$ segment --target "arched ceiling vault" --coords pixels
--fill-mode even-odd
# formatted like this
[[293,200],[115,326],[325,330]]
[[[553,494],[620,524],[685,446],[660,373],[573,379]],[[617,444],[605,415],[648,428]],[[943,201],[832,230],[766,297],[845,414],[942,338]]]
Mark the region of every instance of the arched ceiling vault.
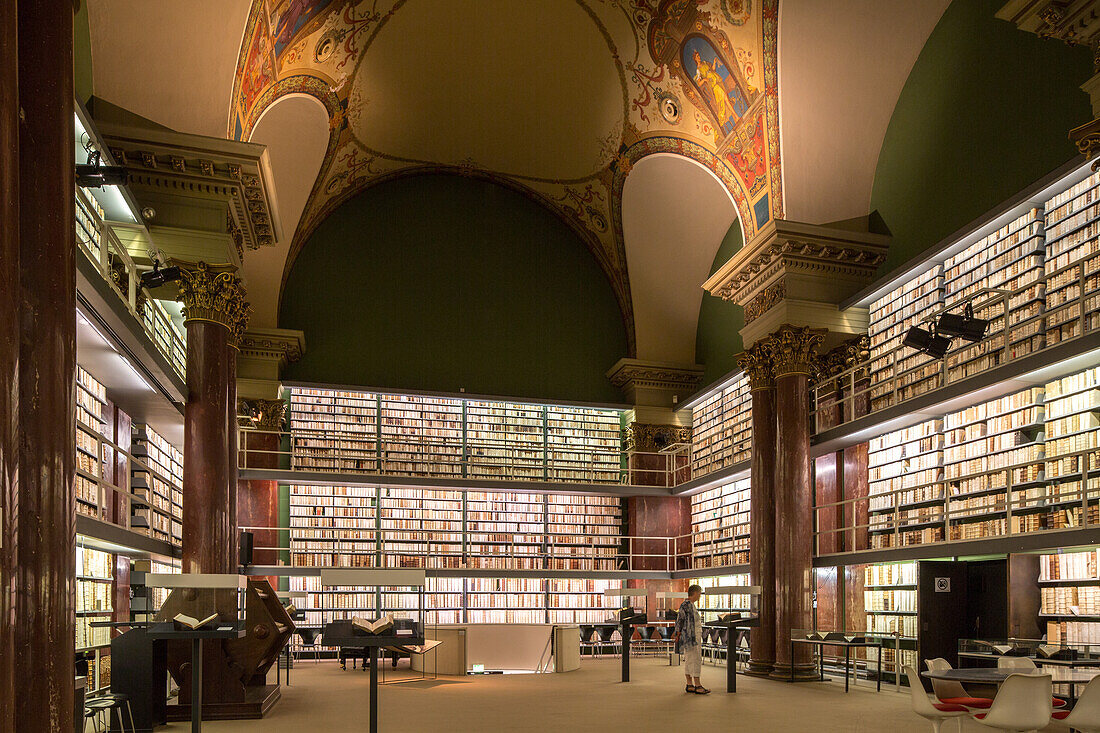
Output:
[[[240,47],[227,128],[229,137],[252,140],[265,109],[286,94],[310,94],[322,101],[329,112],[329,141],[310,194],[286,252],[282,281],[315,227],[344,200],[380,181],[419,172],[444,170],[487,177],[537,199],[569,223],[588,244],[616,294],[632,340],[638,325],[630,269],[621,196],[632,167],[650,154],[663,153],[691,158],[709,168],[735,204],[748,236],[773,217],[782,216],[775,63],[777,0],[452,0],[445,5],[422,0],[254,0]],[[708,266],[724,230],[713,241],[680,243],[698,249]]]

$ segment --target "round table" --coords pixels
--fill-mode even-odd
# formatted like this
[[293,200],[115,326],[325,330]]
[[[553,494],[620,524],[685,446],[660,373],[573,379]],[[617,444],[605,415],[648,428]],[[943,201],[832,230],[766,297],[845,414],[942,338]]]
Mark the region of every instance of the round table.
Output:
[[[924,671],[920,675],[933,679],[949,680],[965,683],[1000,685],[1012,674],[1026,674],[1032,670],[1001,668],[958,668],[954,669]],[[1090,670],[1058,668],[1040,670],[1040,674],[1051,674],[1053,684],[1086,684],[1099,674],[1100,670]]]

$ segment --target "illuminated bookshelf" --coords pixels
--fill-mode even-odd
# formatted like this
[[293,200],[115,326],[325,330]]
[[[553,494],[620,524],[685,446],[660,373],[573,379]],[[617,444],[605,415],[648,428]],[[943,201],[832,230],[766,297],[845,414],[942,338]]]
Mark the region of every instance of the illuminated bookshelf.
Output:
[[715,393],[692,410],[692,477],[699,477],[733,464],[749,460],[751,453],[751,395],[747,376],[742,374],[729,386]]
[[605,595],[606,591],[622,588],[622,581],[618,580],[571,579],[551,579],[547,581],[549,622],[565,624],[588,624],[606,621],[617,609],[618,603],[609,600]]
[[131,474],[131,491],[138,498],[133,499],[131,524],[136,529],[147,532],[150,536],[178,545],[182,543],[183,454],[147,425],[134,424],[132,431],[132,455],[146,465],[133,464]]
[[[703,589],[703,593],[696,605],[702,614],[715,614],[738,613],[747,614],[751,612],[750,599],[749,594],[724,595],[719,593],[709,594],[705,591],[709,588],[733,586],[750,586],[750,577],[748,573],[726,575],[691,579],[690,583],[698,585]],[[704,615],[704,621],[713,620],[713,617]]]
[[289,388],[292,465],[293,469],[339,473],[380,473],[388,475],[487,478],[506,480],[522,480],[618,483],[622,474],[621,409],[547,405],[452,397],[377,393],[294,386]]
[[749,562],[750,544],[750,478],[744,478],[699,493],[691,497],[692,551],[692,567],[698,569],[741,565]]
[[[1082,274],[1076,265],[1100,252],[1100,173],[1094,173],[1046,202],[1044,219],[1046,242],[1045,270],[1046,274],[1046,308],[1051,310],[1081,296]],[[1082,319],[1080,304],[1053,312],[1047,322],[1047,343],[1051,344],[1081,335]],[[1100,288],[1100,269],[1094,259],[1085,270],[1084,277],[1085,296],[1093,299]],[[1083,319],[1086,332],[1100,325],[1094,302]]]
[[412,567],[455,568],[462,567],[464,541],[463,532],[463,493],[459,491],[388,487],[381,489],[381,517],[382,543],[380,548],[384,567]]
[[[1052,511],[1044,528],[1058,528],[1079,526],[1085,518],[1082,514],[1082,493],[1087,501],[1088,511],[1087,520],[1090,524],[1100,522],[1100,511],[1097,503],[1100,498],[1100,368],[1093,368],[1046,383],[1045,468]],[[1089,473],[1087,489],[1083,484],[1083,472]]]
[[871,547],[881,548],[941,541],[943,537],[943,503],[944,497],[942,420],[930,420],[911,427],[885,434],[869,441],[868,468],[869,516]]
[[77,652],[87,652],[89,666],[89,691],[110,688],[110,627],[91,627],[91,623],[99,621],[112,621],[114,609],[114,555],[79,545],[76,549],[76,581],[75,644]]
[[[1006,534],[1010,520],[1015,531],[1025,531],[1041,519],[1034,514],[1045,507],[1043,423],[1044,417],[1043,388],[1027,389],[947,415],[943,420],[944,436],[943,464],[949,499],[949,539],[976,539]],[[1012,486],[1012,516],[1008,514],[1007,493]]]
[[882,671],[888,673],[896,672],[897,656],[900,652],[902,665],[916,666],[918,625],[917,604],[917,579],[918,567],[916,562],[876,564],[864,567],[864,596],[865,632],[868,636],[884,638]]
[[103,476],[105,463],[101,440],[110,436],[105,416],[106,410],[106,389],[90,373],[78,366],[76,382],[76,473],[74,485],[77,513],[96,517],[99,504],[99,482]]
[[[623,526],[622,501],[617,497],[588,495],[584,496],[572,495],[550,494],[546,496],[547,515],[548,567],[557,570],[613,570],[619,567],[617,556],[621,550],[620,541]],[[577,558],[578,554],[583,554],[584,558]]]
[[[976,343],[956,338],[946,356],[948,381],[954,381],[992,368],[1004,361],[1006,338],[1009,358],[1016,358],[1044,347],[1042,319],[1045,299],[1044,242],[1041,212],[1037,207],[947,259],[944,264],[944,305],[953,313],[962,314],[964,304],[975,305],[974,316],[989,321],[984,338]],[[983,290],[997,290],[1015,292],[1012,296],[998,296]]]
[[925,316],[942,305],[944,292],[943,265],[936,264],[930,266],[918,276],[894,289],[870,305],[868,334],[870,343],[870,398],[872,411],[894,404],[894,389],[897,388],[899,402],[940,387],[940,361],[902,346],[901,342],[909,328],[920,324]]
[[467,566],[473,568],[498,569],[538,569],[544,567],[543,555],[546,542],[546,500],[544,495],[513,492],[466,492]]
[[1088,551],[1041,555],[1039,581],[1041,597],[1040,616],[1047,631],[1047,638],[1052,643],[1062,642],[1100,644],[1100,568],[1097,550],[1093,549]]

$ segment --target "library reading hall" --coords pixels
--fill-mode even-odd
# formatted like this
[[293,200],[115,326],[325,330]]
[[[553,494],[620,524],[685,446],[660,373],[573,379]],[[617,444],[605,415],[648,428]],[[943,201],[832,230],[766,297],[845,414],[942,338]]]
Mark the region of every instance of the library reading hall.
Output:
[[1100,0],[0,0],[0,733],[564,732],[729,731],[774,732],[1100,731]]

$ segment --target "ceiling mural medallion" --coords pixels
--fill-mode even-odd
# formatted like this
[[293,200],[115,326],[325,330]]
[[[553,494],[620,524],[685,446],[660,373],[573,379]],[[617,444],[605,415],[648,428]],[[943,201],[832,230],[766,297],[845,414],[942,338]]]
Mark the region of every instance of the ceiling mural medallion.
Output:
[[227,133],[233,139],[248,140],[263,112],[287,94],[305,94],[320,100],[329,115],[329,143],[289,249],[282,282],[311,233],[334,209],[366,188],[400,176],[442,171],[484,177],[521,192],[557,213],[589,246],[617,295],[633,353],[633,317],[621,217],[622,186],[633,165],[648,154],[667,153],[689,157],[707,167],[729,189],[747,239],[782,211],[775,56],[778,0],[451,0],[444,11],[430,0],[254,0],[239,54]]

